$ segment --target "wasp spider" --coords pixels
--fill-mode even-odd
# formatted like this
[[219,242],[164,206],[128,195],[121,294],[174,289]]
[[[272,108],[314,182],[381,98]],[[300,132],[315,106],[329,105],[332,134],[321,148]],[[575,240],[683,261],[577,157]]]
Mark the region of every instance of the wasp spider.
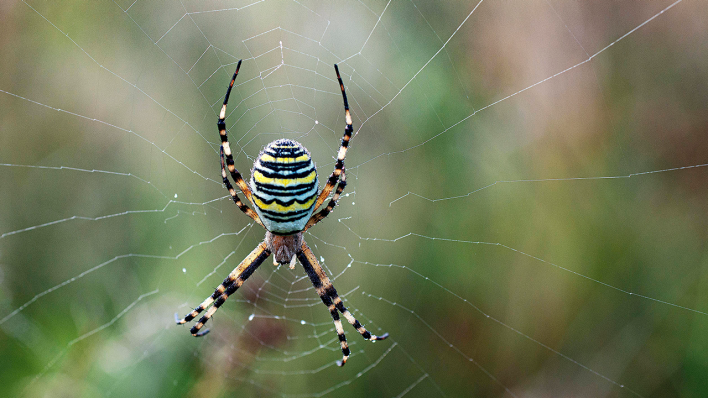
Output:
[[[241,65],[239,61],[226,93],[217,124],[222,144],[220,150],[222,179],[234,202],[247,216],[266,229],[265,239],[240,263],[216,289],[213,294],[177,323],[181,325],[192,320],[205,310],[207,311],[191,329],[191,334],[197,337],[207,334],[209,330],[199,331],[229,296],[233,294],[270,254],[274,254],[274,265],[287,264],[293,269],[297,258],[302,265],[321,299],[330,311],[341,346],[344,358],[336,363],[343,367],[350,354],[339,313],[340,311],[347,320],[365,339],[373,341],[385,339],[389,335],[374,336],[362,326],[346,308],[334,287],[303,238],[303,233],[323,219],[332,211],[346,185],[344,160],[353,130],[351,117],[344,87],[337,65],[334,65],[344,102],[346,126],[334,169],[322,191],[318,195],[318,182],[316,170],[310,154],[300,143],[287,139],[274,140],[262,150],[255,161],[249,186],[235,167],[227,136],[225,122],[228,99]],[[227,168],[234,182],[254,207],[255,211],[241,201],[226,175]],[[334,194],[326,207],[316,212],[336,186]]]

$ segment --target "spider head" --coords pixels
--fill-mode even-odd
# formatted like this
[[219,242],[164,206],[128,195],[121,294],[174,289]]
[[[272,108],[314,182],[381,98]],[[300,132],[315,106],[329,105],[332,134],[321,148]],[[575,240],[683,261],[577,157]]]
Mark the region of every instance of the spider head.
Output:
[[302,232],[290,235],[277,235],[268,231],[266,234],[266,241],[267,249],[274,255],[274,265],[282,265],[287,264],[292,268],[294,268],[297,253],[301,250],[302,242]]

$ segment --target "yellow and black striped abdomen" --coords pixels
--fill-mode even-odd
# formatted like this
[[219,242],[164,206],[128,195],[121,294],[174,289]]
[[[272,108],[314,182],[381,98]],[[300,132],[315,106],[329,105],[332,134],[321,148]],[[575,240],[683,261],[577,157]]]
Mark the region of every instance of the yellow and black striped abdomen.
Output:
[[268,144],[259,155],[254,164],[250,183],[253,196],[254,207],[267,229],[272,233],[284,235],[296,233],[303,229],[312,213],[318,190],[318,183],[316,169],[309,153],[302,145],[295,141],[287,139],[279,139]]

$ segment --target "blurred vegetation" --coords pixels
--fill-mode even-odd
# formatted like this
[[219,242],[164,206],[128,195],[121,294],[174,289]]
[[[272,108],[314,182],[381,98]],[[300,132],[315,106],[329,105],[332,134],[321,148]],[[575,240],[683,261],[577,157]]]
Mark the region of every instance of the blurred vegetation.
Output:
[[[0,381],[7,396],[401,396],[477,396],[700,397],[708,394],[708,248],[708,167],[687,167],[708,164],[708,23],[705,3],[682,1],[621,40],[616,40],[670,6],[668,1],[561,2],[467,2],[339,2],[272,0],[248,5],[248,1],[48,2],[32,0],[0,4],[0,358]],[[333,365],[340,355],[330,317],[301,270],[274,269],[269,261],[216,313],[209,336],[197,340],[171,319],[197,305],[263,237],[228,199],[220,182],[216,114],[237,59],[245,59],[229,108],[228,126],[238,168],[246,176],[259,149],[279,136],[297,139],[312,152],[322,182],[330,172],[343,129],[343,111],[331,64],[338,62],[345,78],[357,132],[347,157],[347,193],[333,215],[305,235],[354,313],[371,331],[391,333],[390,340],[369,345],[344,325],[354,353],[345,369]]]

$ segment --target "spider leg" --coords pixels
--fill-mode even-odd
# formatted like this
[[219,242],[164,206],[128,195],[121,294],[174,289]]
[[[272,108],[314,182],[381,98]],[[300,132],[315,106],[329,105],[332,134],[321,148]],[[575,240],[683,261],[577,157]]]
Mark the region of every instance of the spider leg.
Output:
[[226,168],[228,168],[232,178],[237,186],[244,194],[248,200],[252,202],[252,193],[248,185],[243,179],[239,171],[235,168],[234,161],[227,135],[225,122],[226,114],[226,110],[230,94],[241,65],[241,60],[239,60],[236,70],[231,80],[224,99],[217,124],[222,143],[220,151],[222,175],[223,181],[237,206],[247,215],[256,221],[259,225],[263,226],[263,223],[255,212],[242,202],[241,202],[226,176]]
[[343,355],[342,361],[337,361],[338,366],[344,366],[350,354],[350,350],[347,343],[338,311],[342,313],[349,323],[366,339],[372,341],[382,340],[388,337],[388,333],[381,336],[373,335],[364,328],[344,306],[342,301],[333,285],[318,262],[315,256],[305,242],[303,241],[301,248],[297,255],[299,260],[309,277],[318,294],[323,302],[328,308],[333,319],[340,343]]
[[234,203],[238,206],[241,211],[251,218],[260,225],[265,228],[265,227],[257,213],[254,211],[241,201],[230,182],[227,176],[224,161],[224,149],[223,145],[220,149],[221,165],[221,171],[223,182],[230,194]]
[[[345,90],[337,65],[334,65],[340,87],[342,93],[345,111],[345,117],[346,125],[345,130],[338,153],[337,159],[334,170],[328,179],[326,184],[319,196],[314,205],[314,212],[318,209],[330,194],[339,180],[344,171],[344,161],[351,137],[353,132],[352,121]],[[320,221],[329,214],[329,211],[318,213],[312,216],[308,223],[308,228]],[[342,191],[346,184],[341,184]],[[317,217],[317,221],[312,221]]]
[[183,324],[192,320],[213,303],[206,313],[191,329],[191,333],[196,337],[205,335],[208,331],[198,332],[232,293],[233,294],[245,281],[262,263],[271,253],[267,250],[266,243],[262,242],[239,264],[217,288],[214,293],[181,320],[176,321],[179,324]]
[[303,230],[303,232],[310,228],[326,217],[333,210],[337,203],[339,199],[341,194],[346,186],[346,180],[345,169],[343,166],[341,173],[341,178],[337,186],[335,193],[325,209],[323,209],[311,217]]

